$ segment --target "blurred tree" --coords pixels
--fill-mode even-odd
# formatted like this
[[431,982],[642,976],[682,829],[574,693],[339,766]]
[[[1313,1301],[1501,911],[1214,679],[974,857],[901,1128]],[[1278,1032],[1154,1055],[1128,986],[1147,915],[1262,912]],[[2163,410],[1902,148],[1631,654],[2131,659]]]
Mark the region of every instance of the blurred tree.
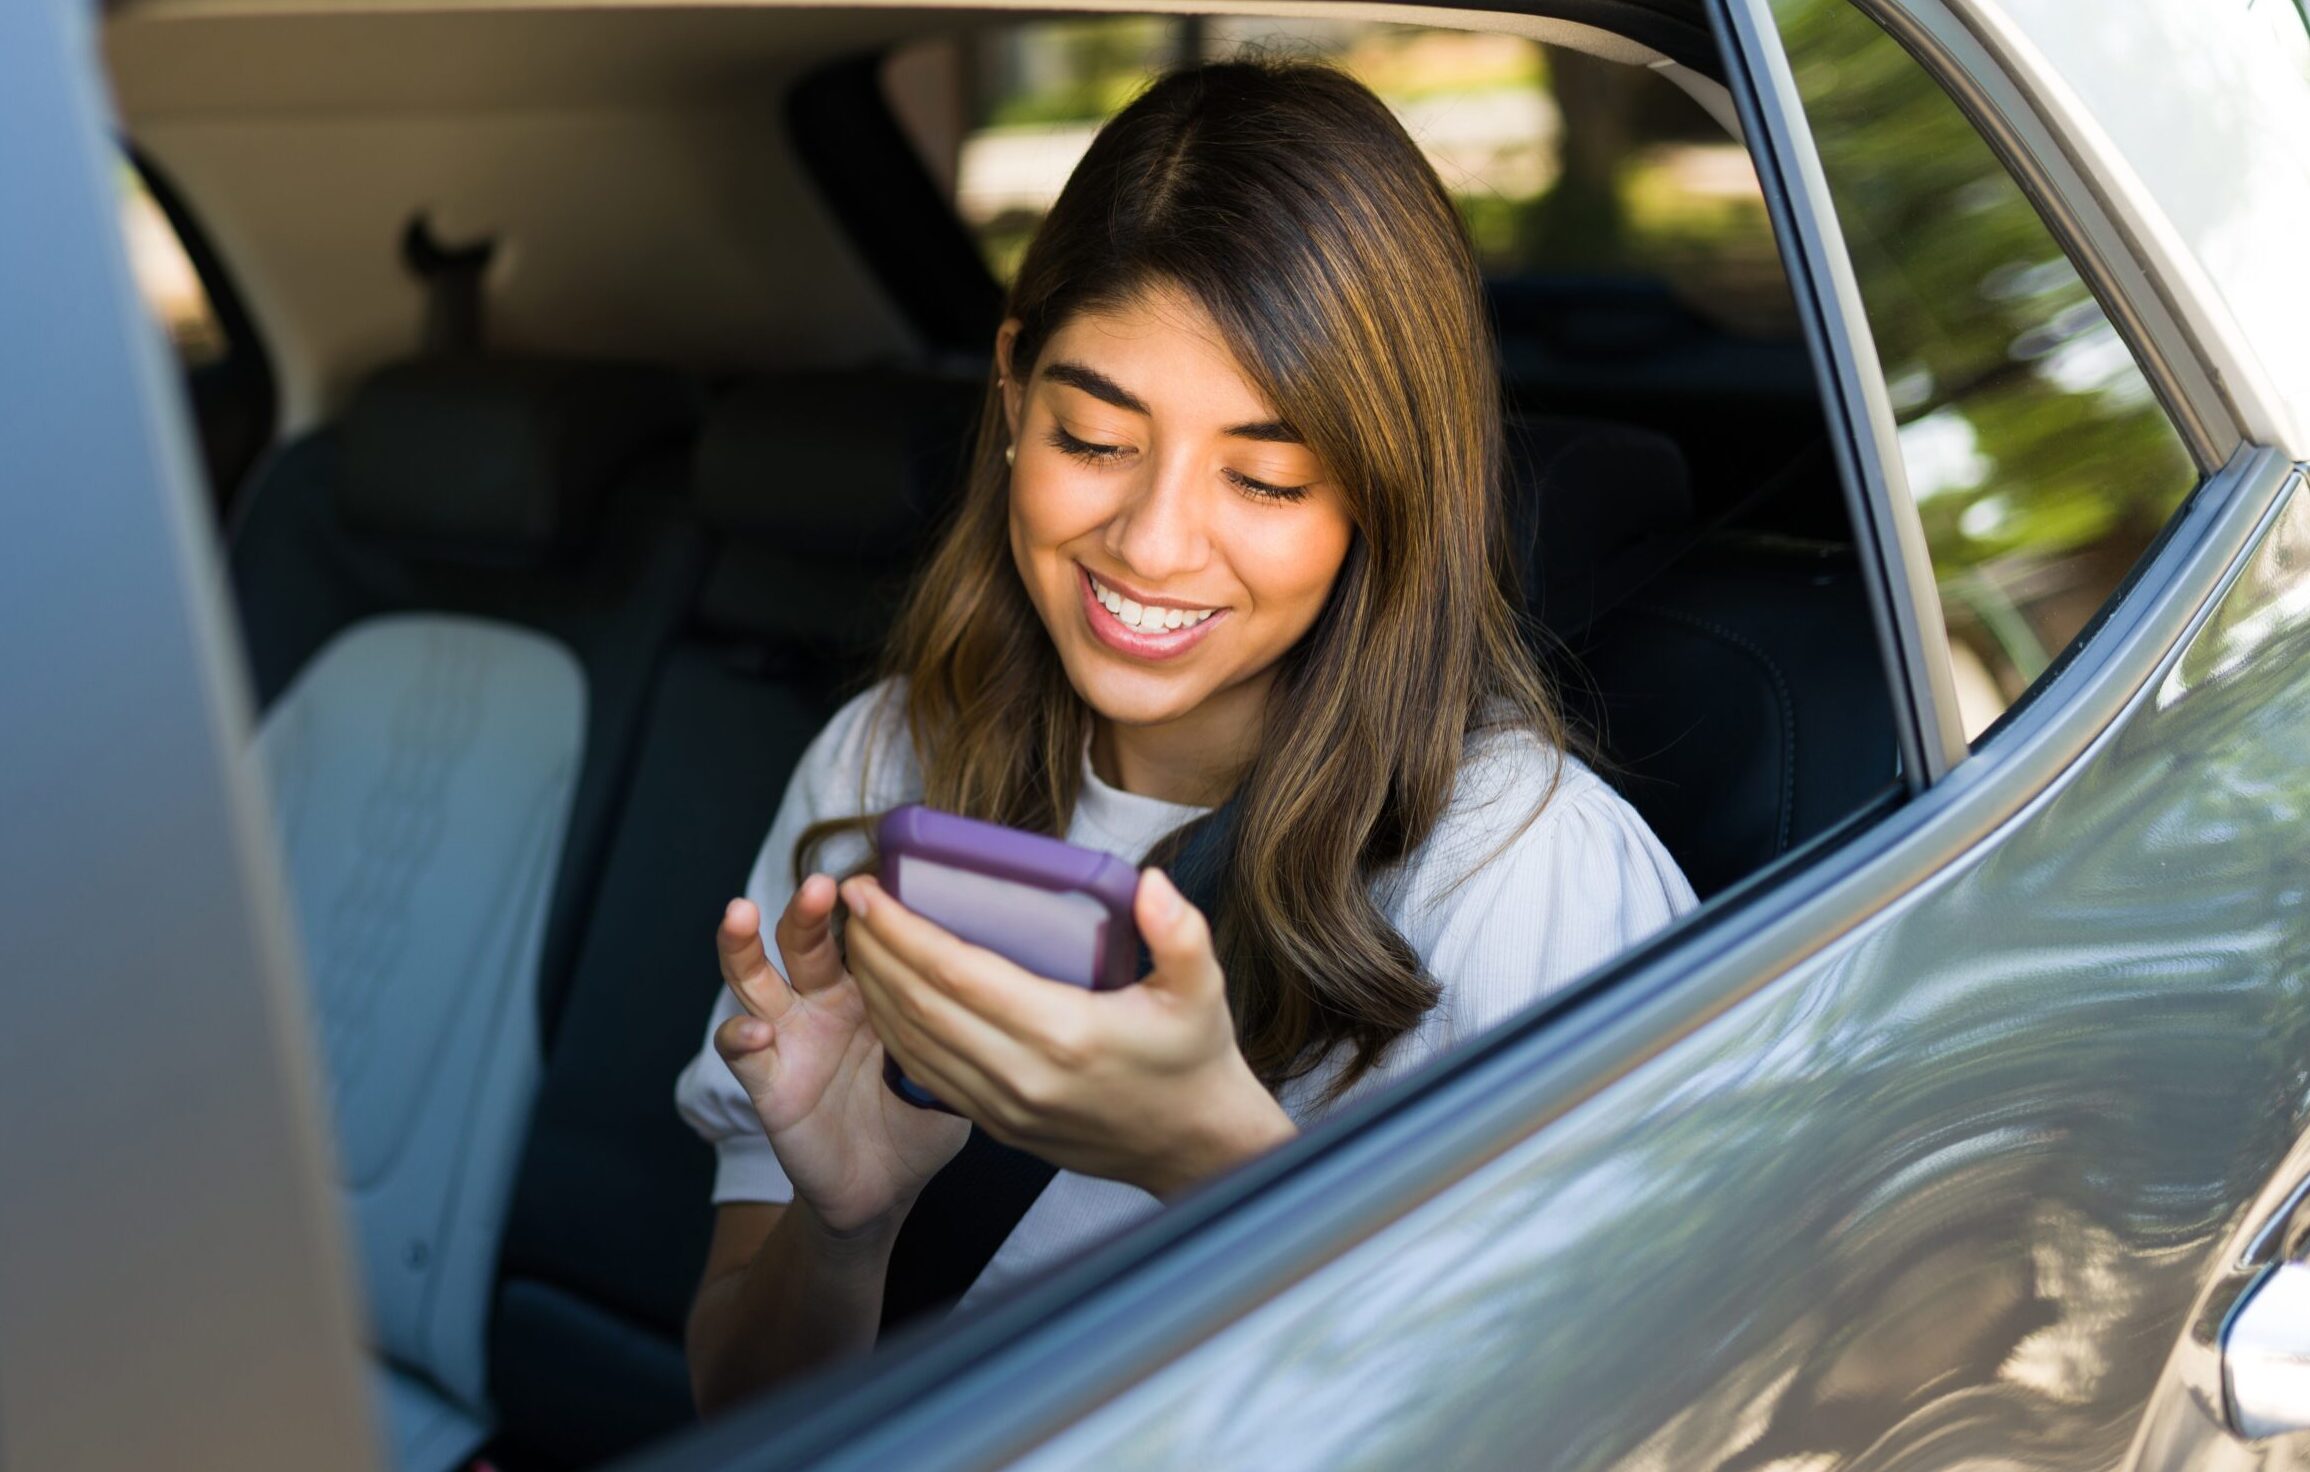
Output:
[[1553,187],[1536,201],[1528,213],[1527,237],[1518,247],[1527,258],[1602,264],[1621,258],[1627,233],[1619,180],[1634,141],[1634,121],[1648,77],[1637,69],[1557,47],[1543,47],[1562,123],[1558,145],[1560,170]]

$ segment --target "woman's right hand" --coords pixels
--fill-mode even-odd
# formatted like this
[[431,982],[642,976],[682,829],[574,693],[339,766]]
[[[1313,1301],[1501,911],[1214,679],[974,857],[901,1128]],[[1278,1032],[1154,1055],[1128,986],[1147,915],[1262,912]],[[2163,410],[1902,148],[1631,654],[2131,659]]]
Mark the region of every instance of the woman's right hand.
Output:
[[786,976],[768,963],[757,906],[741,898],[728,906],[716,936],[722,974],[743,1009],[715,1030],[714,1045],[746,1091],[800,1201],[831,1231],[846,1236],[894,1231],[926,1182],[958,1152],[970,1126],[960,1117],[908,1105],[882,1079],[884,1048],[870,1027],[857,985],[845,968],[830,927],[837,889],[829,876],[813,874],[800,886],[774,928]]

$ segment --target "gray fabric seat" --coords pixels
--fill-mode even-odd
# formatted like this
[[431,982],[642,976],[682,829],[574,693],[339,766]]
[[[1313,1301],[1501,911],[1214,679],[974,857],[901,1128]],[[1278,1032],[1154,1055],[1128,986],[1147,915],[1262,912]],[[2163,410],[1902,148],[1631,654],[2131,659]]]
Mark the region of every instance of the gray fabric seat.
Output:
[[696,510],[716,539],[712,564],[683,635],[667,654],[541,1090],[506,1235],[492,1345],[491,1387],[502,1429],[492,1451],[525,1468],[593,1466],[629,1451],[693,1418],[680,1334],[710,1232],[713,1154],[674,1113],[673,1079],[701,1043],[703,1022],[720,984],[709,936],[726,901],[739,892],[800,752],[866,672],[910,567],[958,476],[978,390],[875,374],[771,375],[737,384],[708,408],[697,455]]
[[355,1229],[392,1464],[413,1472],[441,1472],[471,1455],[495,1423],[487,1385],[487,1324],[507,1203],[542,1069],[556,988],[556,923],[582,912],[655,663],[702,566],[701,543],[679,516],[687,390],[665,374],[542,364],[463,362],[390,369],[362,391],[341,423],[291,448],[261,475],[232,543],[233,569],[265,713],[254,752],[269,777],[322,1046],[349,1216]]
[[1588,421],[1535,417],[1510,424],[1512,511],[1527,549],[1527,602],[1569,713],[1603,748],[1605,774],[1644,817],[1706,899],[1886,797],[1896,780],[1896,736],[1860,569],[1848,538],[1826,541],[1741,529],[1735,521],[1844,528],[1827,454],[1801,454],[1713,524],[1695,525],[1685,463],[1671,441],[1648,430]]
[[566,646],[584,668],[590,694],[585,752],[549,909],[541,964],[540,1024],[550,1041],[562,990],[655,671],[704,571],[705,540],[687,512],[696,391],[682,376],[648,368],[479,359],[397,364],[365,383],[340,419],[282,448],[253,475],[228,541],[229,563],[259,709],[268,708],[327,641],[362,619],[412,610],[458,613],[534,630]]
[[535,997],[546,906],[583,754],[587,699],[583,672],[565,647],[532,632],[468,617],[410,614],[363,620],[327,645],[267,714],[256,747],[268,776],[321,1038],[342,1179],[355,1232],[374,1348],[393,1382],[386,1394],[399,1466],[449,1466],[486,1436],[485,1314],[509,1185],[542,1065]]

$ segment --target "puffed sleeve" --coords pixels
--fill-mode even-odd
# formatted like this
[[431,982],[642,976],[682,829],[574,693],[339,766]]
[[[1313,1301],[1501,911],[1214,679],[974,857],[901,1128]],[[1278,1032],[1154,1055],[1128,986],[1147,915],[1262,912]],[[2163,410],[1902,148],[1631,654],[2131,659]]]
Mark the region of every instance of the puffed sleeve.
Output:
[[[767,933],[794,894],[792,859],[796,839],[814,822],[861,812],[862,794],[868,812],[903,802],[917,782],[896,713],[894,686],[884,684],[866,692],[845,705],[813,741],[799,761],[747,881],[745,894],[761,916],[771,965],[783,964]],[[707,1020],[702,1046],[676,1079],[675,1105],[682,1118],[717,1150],[717,1169],[711,1202],[788,1202],[794,1193],[744,1090],[711,1043],[714,1032],[739,1009],[736,997],[724,986]],[[866,855],[864,836],[842,835],[826,843],[816,867],[839,875]],[[887,720],[873,720],[881,701],[893,701]]]
[[1423,1053],[1484,1031],[1560,991],[1573,980],[1661,929],[1696,904],[1694,893],[1673,859],[1633,808],[1578,759],[1548,751],[1530,737],[1499,737],[1470,763],[1447,816],[1412,874],[1399,924],[1444,992],[1414,1052]]

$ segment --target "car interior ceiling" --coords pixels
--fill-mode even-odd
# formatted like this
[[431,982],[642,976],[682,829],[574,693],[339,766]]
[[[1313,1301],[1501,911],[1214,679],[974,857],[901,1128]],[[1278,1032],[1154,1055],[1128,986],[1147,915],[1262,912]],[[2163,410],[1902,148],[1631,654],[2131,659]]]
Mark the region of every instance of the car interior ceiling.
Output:
[[[379,350],[333,408],[310,416],[231,486],[227,551],[305,944],[340,1109],[373,1112],[392,1139],[362,1148],[396,1163],[348,1182],[397,1467],[447,1467],[482,1444],[507,1469],[596,1465],[692,1419],[681,1332],[711,1223],[712,1154],[674,1114],[670,1095],[720,985],[703,940],[745,876],[801,750],[865,673],[908,574],[954,490],[978,412],[984,368],[961,344],[988,340],[1000,297],[874,89],[874,59],[890,36],[955,21],[887,12],[883,35],[844,50],[813,34],[814,66],[792,69],[785,136],[854,259],[930,349],[892,366],[733,366],[723,358],[492,350],[487,293],[472,332],[414,352],[427,286],[405,282],[408,348]],[[1656,282],[1562,278],[1497,283],[1495,303],[1510,404],[1510,490],[1536,644],[1607,776],[1636,804],[1706,898],[1731,887],[1881,800],[1896,782],[1892,711],[1850,526],[1803,345],[1729,335]],[[190,397],[213,472],[247,460],[247,394]],[[494,1047],[535,1053],[526,1075],[475,1045],[480,974],[502,982]],[[444,1159],[466,1191],[401,1177]],[[208,213],[195,180],[179,178],[186,229]],[[576,691],[560,719],[533,691]],[[455,957],[457,986],[420,973]]]

